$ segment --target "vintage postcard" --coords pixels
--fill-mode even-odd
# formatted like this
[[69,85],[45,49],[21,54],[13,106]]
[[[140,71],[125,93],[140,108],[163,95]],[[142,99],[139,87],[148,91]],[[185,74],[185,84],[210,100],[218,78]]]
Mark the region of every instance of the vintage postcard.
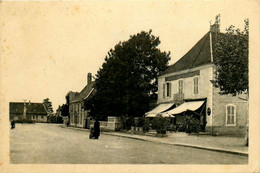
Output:
[[259,129],[259,15],[260,5],[259,1],[228,0],[222,1],[180,1],[176,0],[112,1],[86,0],[88,1],[0,1],[0,89],[1,93],[0,136],[0,172],[130,172],[232,172],[251,173],[260,171]]

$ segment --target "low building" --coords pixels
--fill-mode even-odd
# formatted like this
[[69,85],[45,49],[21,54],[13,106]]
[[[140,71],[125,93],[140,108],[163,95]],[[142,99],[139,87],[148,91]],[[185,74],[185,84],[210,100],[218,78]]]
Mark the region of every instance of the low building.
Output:
[[88,115],[88,111],[83,109],[84,101],[90,97],[94,94],[94,87],[93,89],[94,82],[92,81],[92,77],[91,73],[88,73],[87,80],[87,84],[82,90],[80,93],[76,94],[74,98],[70,100],[69,105],[70,123],[71,126],[75,126],[79,127],[88,128],[90,127],[90,118]]
[[[185,114],[192,114],[198,117],[202,131],[210,132],[211,134],[228,135],[245,135],[248,116],[248,101],[241,99],[237,96],[227,95],[219,95],[220,89],[215,87],[212,83],[214,80],[214,73],[216,70],[214,55],[213,53],[215,40],[215,36],[218,31],[211,30],[202,37],[187,53],[174,64],[158,76],[158,107],[151,111],[150,113],[157,114],[161,113],[163,114],[174,115],[176,119],[175,122],[178,124],[182,123]],[[172,109],[173,105],[177,106]]]
[[9,105],[9,107],[10,121],[15,120],[23,120],[21,119],[31,120],[37,122],[47,122],[47,112],[42,103],[33,103],[27,102],[29,103],[23,102],[10,102]]

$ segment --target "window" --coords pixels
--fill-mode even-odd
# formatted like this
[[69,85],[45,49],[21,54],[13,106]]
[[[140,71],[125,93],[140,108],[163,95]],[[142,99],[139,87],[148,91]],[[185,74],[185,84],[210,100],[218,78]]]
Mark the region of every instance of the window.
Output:
[[167,97],[171,97],[171,83],[166,83],[166,95]]
[[71,117],[71,123],[74,123],[74,115],[72,113],[70,119]]
[[179,80],[178,83],[178,88],[179,94],[183,94],[183,80]]
[[166,95],[166,97],[171,97],[171,83],[164,83],[163,86],[163,97],[164,99]]
[[163,85],[163,98],[165,98],[165,82]]
[[198,83],[198,77],[194,77],[196,78],[193,78],[194,87],[193,91],[194,89],[194,94],[198,94],[198,86],[199,88]]
[[226,106],[226,125],[236,125],[236,106],[232,104],[230,104]]
[[82,119],[81,108],[81,104],[78,105],[79,117],[79,124],[82,124]]

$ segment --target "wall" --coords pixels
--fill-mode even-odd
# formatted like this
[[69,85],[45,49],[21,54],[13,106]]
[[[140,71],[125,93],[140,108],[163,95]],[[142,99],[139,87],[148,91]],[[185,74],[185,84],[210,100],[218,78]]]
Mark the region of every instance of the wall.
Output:
[[85,127],[85,123],[87,116],[87,111],[83,109],[82,108],[82,107],[84,103],[82,100],[81,102],[71,103],[69,107],[70,117],[71,117],[70,120],[70,124],[73,126],[81,127]]
[[[205,65],[207,66],[202,66],[198,68],[191,69],[190,71],[200,70],[199,76],[199,90],[198,94],[193,94],[193,81],[194,75],[193,77],[181,78],[184,82],[184,99],[193,99],[206,98],[207,103],[206,108],[210,108],[211,112],[210,115],[206,115],[206,131],[214,134],[225,135],[244,135],[246,127],[248,116],[248,102],[242,100],[237,97],[234,97],[230,95],[219,95],[219,89],[214,87],[210,80],[214,80],[214,75],[215,65]],[[188,73],[188,71],[181,71],[183,72],[178,72],[158,77],[158,99],[157,103],[170,102],[174,102],[174,94],[178,93],[178,80],[169,81],[172,87],[171,90],[171,97],[167,98],[167,97],[163,98],[163,83],[165,83],[165,77],[168,77],[181,74]],[[231,103],[236,105],[236,126],[226,126],[226,105]]]
[[[47,122],[47,115],[30,114],[27,114],[27,118],[36,122]],[[21,114],[10,114],[10,120],[17,120],[21,119],[23,115]],[[43,119],[41,118],[43,115]],[[19,117],[20,115],[20,119]],[[34,119],[33,117],[34,115]]]
[[[248,115],[249,108],[248,101],[243,100],[238,98],[238,96],[226,95],[220,95],[219,93],[219,89],[214,87],[213,92],[213,108],[212,112],[213,116],[213,127],[212,132],[213,134],[226,135],[224,134],[231,135],[244,135],[246,131],[246,127],[247,123]],[[230,126],[226,125],[226,105],[229,105],[227,104],[232,104],[236,106],[236,123],[234,126]],[[247,97],[244,95],[239,96],[243,98]],[[208,132],[212,130],[208,128]]]
[[[158,77],[158,99],[157,103],[169,102],[174,101],[174,94],[178,94],[178,81],[182,79],[184,83],[183,86],[184,99],[194,99],[207,98],[209,95],[210,90],[209,85],[212,85],[210,81],[211,79],[212,81],[212,77],[211,73],[213,68],[213,65],[206,65],[208,66],[203,66],[199,68],[195,68],[191,70],[190,71],[190,72],[199,70],[201,74],[191,77],[183,78],[171,81],[166,81],[170,83],[171,83],[171,95],[172,96],[163,98],[163,85],[165,82],[165,77],[167,77],[179,74],[188,74],[189,71],[185,71],[176,73],[169,74],[162,76]],[[194,86],[193,81],[194,77],[198,77],[199,79],[199,85],[198,94],[194,94],[193,90]]]
[[[36,122],[47,122],[47,116],[45,116],[37,115],[37,119]],[[43,118],[42,119],[42,117],[43,117]]]
[[67,125],[67,124],[69,120],[69,118],[68,117],[64,117],[63,115],[62,119],[63,117],[63,124],[66,125]]
[[[99,121],[100,123],[100,129],[104,131],[120,131],[118,130],[122,129],[123,126],[121,122],[119,122],[119,118],[117,117],[108,117],[108,121]],[[94,121],[92,120],[90,124],[90,128],[93,128],[94,126]]]

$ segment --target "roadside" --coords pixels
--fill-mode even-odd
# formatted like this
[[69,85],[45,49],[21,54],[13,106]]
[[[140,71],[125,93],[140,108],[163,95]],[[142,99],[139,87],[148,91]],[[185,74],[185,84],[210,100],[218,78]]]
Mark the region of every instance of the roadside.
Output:
[[[222,136],[200,135],[199,136],[193,135],[189,135],[185,133],[181,132],[177,132],[167,133],[167,137],[158,137],[143,135],[126,133],[122,132],[101,132],[102,134],[134,139],[139,140],[158,143],[170,145],[180,146],[187,147],[195,148],[205,150],[220,152],[240,155],[244,156],[248,156],[248,147],[244,146],[244,138],[242,137]],[[66,127],[65,125],[61,125],[61,127],[66,128],[75,129],[73,130],[90,131],[87,129],[71,127]]]

